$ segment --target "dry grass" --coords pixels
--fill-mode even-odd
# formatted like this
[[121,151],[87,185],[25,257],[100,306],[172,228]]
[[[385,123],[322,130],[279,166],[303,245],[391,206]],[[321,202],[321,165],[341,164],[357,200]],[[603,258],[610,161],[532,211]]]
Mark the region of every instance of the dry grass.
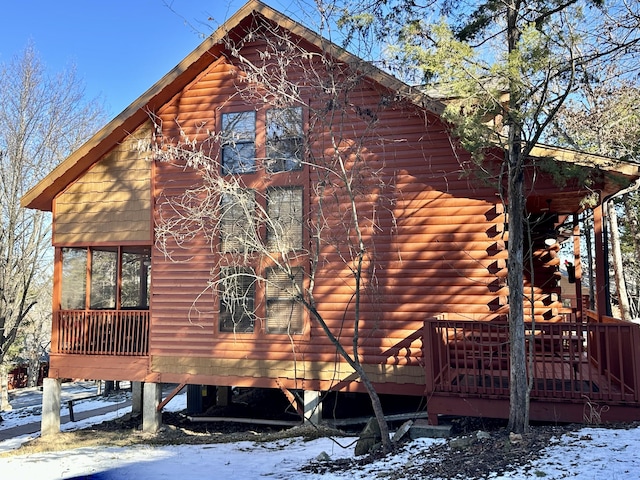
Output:
[[0,453],[0,457],[5,457],[92,447],[115,446],[125,447],[139,444],[154,445],[187,445],[225,443],[244,441],[254,441],[259,442],[272,441],[284,438],[301,437],[311,439],[323,436],[343,436],[344,433],[333,429],[302,426],[287,429],[274,427],[258,426],[249,426],[245,424],[214,423],[191,423],[179,414],[164,413],[163,418],[163,425],[157,433],[142,432],[140,428],[140,419],[126,415],[116,420],[109,421],[80,430],[65,432],[50,436],[37,438],[24,444],[16,450]]

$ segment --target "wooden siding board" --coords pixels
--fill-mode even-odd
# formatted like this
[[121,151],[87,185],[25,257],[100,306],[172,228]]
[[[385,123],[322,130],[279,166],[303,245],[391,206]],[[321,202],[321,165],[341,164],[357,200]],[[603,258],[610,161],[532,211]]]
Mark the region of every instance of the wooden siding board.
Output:
[[138,148],[141,141],[149,143],[151,136],[151,127],[148,121],[120,145],[106,155],[89,170],[82,175],[54,200],[54,229],[53,240],[55,245],[76,244],[80,243],[97,244],[104,242],[151,242],[151,163]]
[[[186,357],[153,356],[151,364],[152,370],[162,375],[171,374],[228,377],[283,378],[303,380],[318,380],[326,383],[335,384],[353,375],[353,370],[345,363],[302,361],[297,362],[276,360],[214,359],[206,357]],[[366,369],[375,383],[409,383],[419,385],[424,385],[424,370],[419,366],[381,365],[366,365]]]
[[104,380],[121,380],[144,381],[149,371],[150,357],[122,357],[87,355],[72,355],[50,354],[49,378],[74,378]]

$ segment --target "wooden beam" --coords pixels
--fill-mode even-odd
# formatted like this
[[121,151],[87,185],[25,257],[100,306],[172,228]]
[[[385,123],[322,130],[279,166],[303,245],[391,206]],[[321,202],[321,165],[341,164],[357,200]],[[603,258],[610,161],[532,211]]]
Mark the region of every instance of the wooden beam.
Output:
[[174,390],[171,391],[163,401],[161,401],[157,408],[157,411],[160,411],[188,384],[184,383],[181,383],[181,384],[177,386]]

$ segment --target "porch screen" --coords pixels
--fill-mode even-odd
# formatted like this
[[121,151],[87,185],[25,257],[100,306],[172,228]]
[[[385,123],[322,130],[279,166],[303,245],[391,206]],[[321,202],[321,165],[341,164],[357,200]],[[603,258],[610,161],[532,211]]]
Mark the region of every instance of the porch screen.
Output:
[[62,259],[61,308],[65,310],[71,310],[84,309],[86,301],[87,267],[87,250],[83,248],[62,248]]
[[111,248],[109,249],[91,249],[91,269],[90,292],[90,309],[116,309],[116,295],[118,268],[118,255],[117,248]]
[[267,284],[266,288],[267,296],[267,310],[266,329],[267,333],[292,334],[299,334],[303,333],[303,309],[301,304],[296,301],[296,297],[302,290],[302,269],[294,269],[294,278],[292,279],[284,272],[277,270],[271,270],[267,271]]
[[148,309],[149,305],[151,272],[150,261],[150,249],[147,247],[123,247],[122,251],[121,274],[121,307],[124,309]]
[[89,299],[88,309],[149,309],[149,303],[151,262],[151,247],[131,246],[122,247],[61,248],[62,263],[60,289],[60,309],[65,310],[87,309],[87,299]]

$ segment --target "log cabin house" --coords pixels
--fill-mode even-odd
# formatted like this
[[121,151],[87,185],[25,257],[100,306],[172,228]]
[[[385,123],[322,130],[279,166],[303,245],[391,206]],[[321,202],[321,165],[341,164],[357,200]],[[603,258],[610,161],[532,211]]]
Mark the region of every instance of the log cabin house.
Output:
[[[337,110],[328,84],[322,92],[312,92],[310,76],[327,79],[328,67],[358,72],[343,103],[340,145],[357,145],[362,165],[360,189],[368,188],[355,204],[368,224],[361,228],[367,256],[368,288],[359,305],[359,358],[379,393],[423,398],[432,424],[443,414],[503,417],[508,411],[509,347],[507,339],[506,207],[495,185],[465,171],[474,165],[470,155],[457,146],[441,116],[444,103],[408,86],[260,2],[251,0],[170,72],[37,184],[22,200],[23,206],[52,212],[55,254],[53,320],[49,376],[45,384],[45,412],[59,408],[59,381],[64,378],[143,381],[145,404],[161,411],[160,384],[279,388],[293,400],[292,392],[303,392],[304,404],[317,402],[322,392],[363,392],[362,385],[307,309],[301,307],[296,296],[275,273],[268,283],[237,281],[246,308],[236,309],[210,286],[211,276],[224,275],[225,231],[179,237],[160,233],[171,211],[169,202],[203,181],[202,173],[177,157],[174,162],[158,160],[149,145],[165,148],[183,138],[194,138],[200,146],[210,139],[220,161],[213,175],[234,175],[263,202],[262,209],[284,212],[292,251],[301,251],[292,281],[308,290],[314,240],[307,226],[319,208],[319,185],[327,186],[318,167],[306,157],[323,158],[331,141],[321,120]],[[602,201],[639,177],[638,166],[542,145],[534,151],[527,169],[527,214],[532,220],[525,279],[528,311],[534,312],[526,326],[535,357],[530,410],[533,421],[640,420],[640,335],[638,327],[607,315],[606,261]],[[316,308],[346,346],[352,342],[354,282],[347,264],[339,261],[340,249],[353,246],[345,241],[340,245],[317,244],[313,292]],[[282,44],[282,38],[296,47],[298,61],[291,60],[286,74],[306,104],[293,106],[268,94],[263,70],[250,76],[245,63],[270,65]],[[583,301],[578,217],[586,212],[593,218],[596,260],[593,304]],[[573,244],[576,261],[574,308],[563,307],[559,285],[559,243],[544,243],[549,232]],[[579,168],[590,180],[589,189],[571,180],[560,186],[540,165],[540,159]],[[487,152],[487,165],[500,160],[501,151]],[[218,229],[234,229],[233,221],[218,223]],[[268,229],[256,226],[259,238],[269,237]],[[268,277],[270,266],[258,263]],[[309,71],[295,70],[305,61]]]

